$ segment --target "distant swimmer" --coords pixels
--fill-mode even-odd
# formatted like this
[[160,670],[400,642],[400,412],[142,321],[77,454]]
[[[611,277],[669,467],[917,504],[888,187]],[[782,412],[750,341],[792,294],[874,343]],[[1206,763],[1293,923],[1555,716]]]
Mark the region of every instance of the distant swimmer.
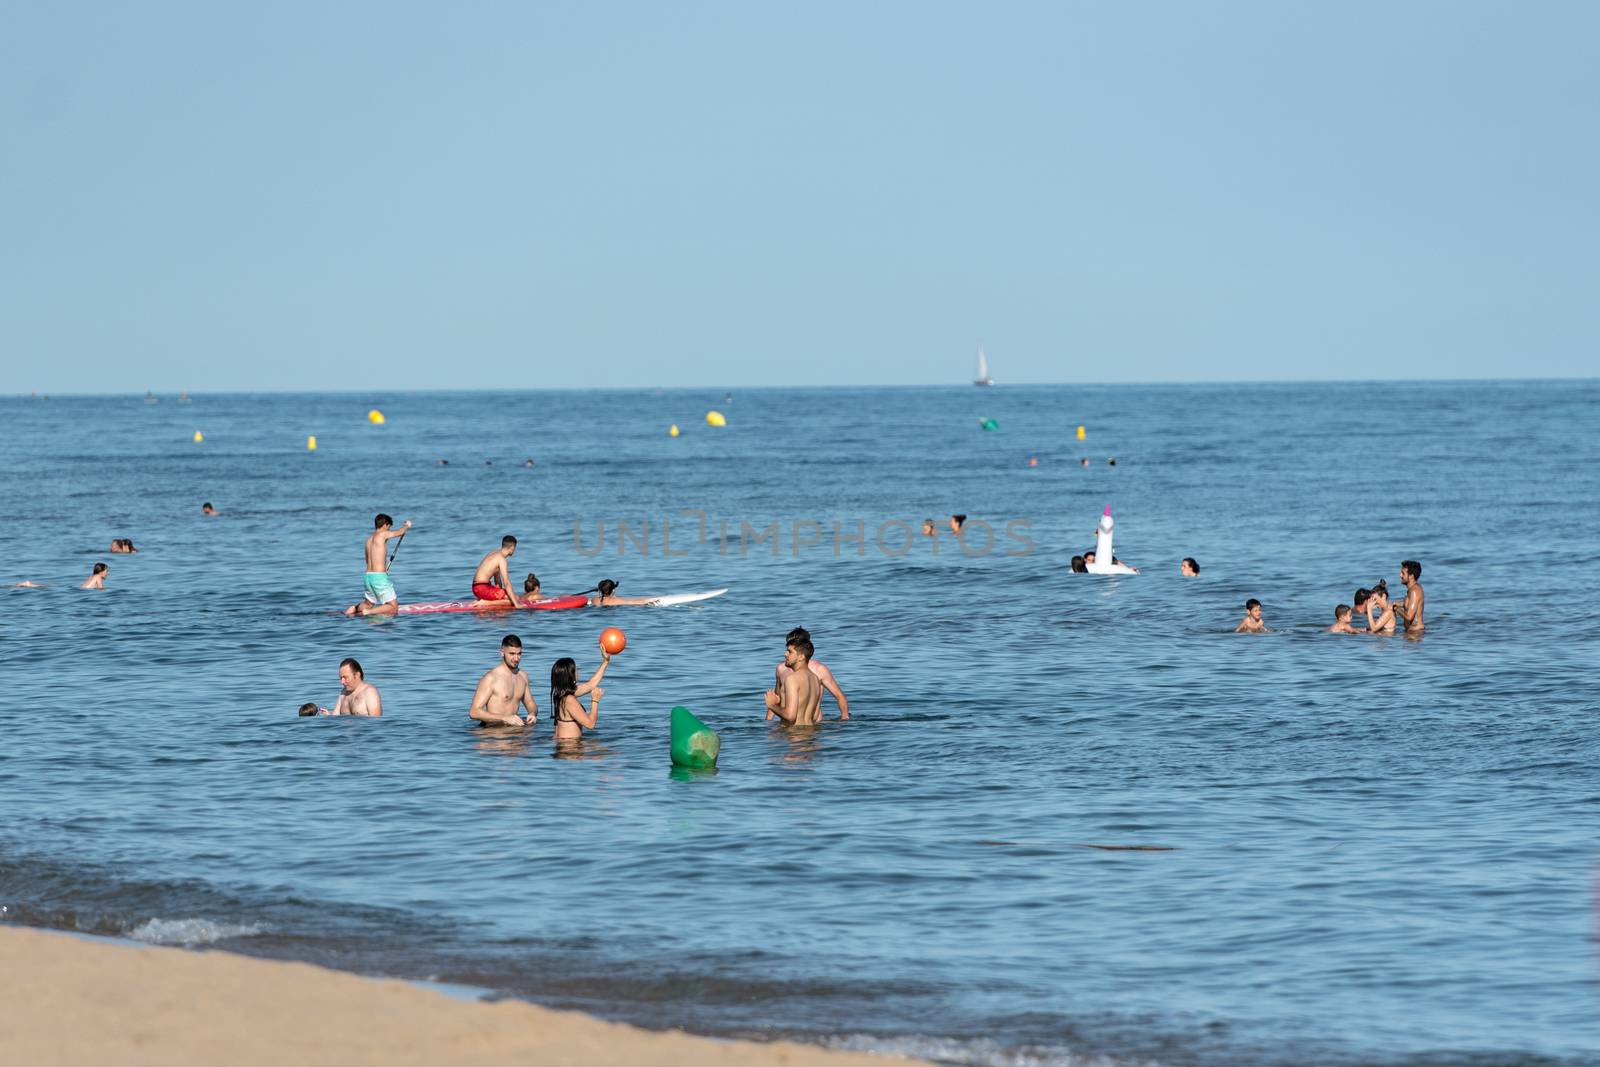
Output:
[[[807,665],[809,670],[818,680],[827,692],[832,695],[839,707],[841,722],[850,719],[848,700],[828,667],[816,660],[809,657],[814,655],[814,646],[808,656]],[[778,665],[776,669],[774,692],[780,691],[784,681],[793,668],[787,663],[787,655],[785,662]],[[792,643],[800,639],[811,642],[811,636],[805,628],[796,627],[786,635],[786,643]]]
[[1420,583],[1421,563],[1414,560],[1404,560],[1400,566],[1400,577],[1407,590],[1406,595],[1402,603],[1394,607],[1394,612],[1404,627],[1407,635],[1420,635],[1424,629],[1424,590]]
[[1245,633],[1263,633],[1268,632],[1262,617],[1262,606],[1258,599],[1250,598],[1245,602],[1245,614],[1234,632]]
[[1080,466],[1085,469],[1089,468],[1090,464],[1090,459],[1087,457],[1082,457],[1080,461]]
[[[517,635],[508,633],[501,643],[500,650],[502,662],[482,676],[476,688],[469,713],[470,717],[484,726],[532,726],[536,724],[538,709],[529,686],[527,673],[521,671],[522,643]],[[519,707],[526,709],[526,717],[517,714]]]
[[535,574],[529,571],[523,583],[523,602],[528,603],[540,599],[542,594],[541,582]]
[[300,715],[381,717],[382,713],[381,697],[376,687],[365,680],[362,665],[353,658],[345,658],[339,665],[338,673],[342,691],[331,708],[323,708],[313,704],[302,705],[299,711]]
[[388,574],[389,558],[386,547],[389,540],[405,536],[413,524],[408,519],[399,530],[393,529],[393,520],[388,514],[380,513],[374,518],[374,531],[365,541],[365,567],[363,600],[346,609],[346,615],[394,615],[398,609],[397,594]]
[[[1087,566],[1095,563],[1097,558],[1097,553],[1095,549],[1091,549],[1085,551],[1081,558],[1085,564],[1085,572],[1087,572]],[[1112,559],[1112,565],[1126,567],[1134,573],[1139,573],[1138,568],[1126,563],[1113,554]]]
[[1200,567],[1197,561],[1191,557],[1186,557],[1181,561],[1180,568],[1180,572],[1181,576],[1188,577],[1198,576],[1200,572]]
[[951,532],[959,536],[967,520],[967,515],[963,514],[954,514],[950,516],[949,524]]
[[112,541],[110,545],[109,551],[114,554],[130,554],[138,551],[134,546],[132,540],[119,538]]
[[513,600],[512,585],[508,568],[508,561],[515,552],[518,542],[514,536],[508,534],[502,538],[500,547],[486,555],[477,566],[472,579],[471,592],[479,606],[489,606]]
[[598,595],[590,596],[589,605],[593,607],[648,606],[655,604],[661,597],[635,597],[619,596],[614,593],[619,583],[610,579],[604,579],[597,583],[595,591]]
[[1087,562],[1083,555],[1076,555],[1071,558],[1070,564],[1070,568],[1073,573],[1088,573]]
[[103,589],[108,570],[108,565],[102,562],[97,562],[93,566],[91,575],[80,585],[80,589]]
[[[559,659],[552,665],[550,677],[550,693],[555,742],[580,739],[584,729],[596,729],[600,701],[604,691],[599,684],[610,661],[610,655],[602,649],[600,665],[588,681],[581,684],[577,683],[577,664],[570,656]],[[586,711],[579,698],[585,695],[590,695],[590,706]]]
[[202,514],[206,516],[214,516],[218,513],[210,502],[205,502],[202,506]]
[[768,720],[775,717],[787,725],[812,725],[821,722],[820,704],[823,687],[819,679],[808,669],[813,648],[808,638],[800,637],[787,640],[784,665],[790,669],[777,689],[765,694]]
[[928,537],[935,537],[937,534],[933,518],[925,518],[922,523],[921,530],[922,535]]
[[45,586],[35,583],[30,580],[25,580],[20,582],[14,583],[13,588],[44,588]]
[[1341,634],[1356,634],[1362,632],[1351,627],[1352,609],[1350,605],[1340,604],[1335,607],[1335,623],[1328,628],[1327,632]]

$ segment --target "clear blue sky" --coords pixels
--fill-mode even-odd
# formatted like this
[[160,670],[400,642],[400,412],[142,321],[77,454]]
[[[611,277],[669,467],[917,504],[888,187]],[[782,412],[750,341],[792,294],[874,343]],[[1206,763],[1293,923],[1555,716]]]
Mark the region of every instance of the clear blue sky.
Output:
[[1001,382],[1545,376],[1593,376],[1600,365],[1600,136],[1599,4],[1588,2],[1098,3],[248,3],[8,4],[0,48],[0,392],[412,388],[957,383],[969,380],[981,341]]

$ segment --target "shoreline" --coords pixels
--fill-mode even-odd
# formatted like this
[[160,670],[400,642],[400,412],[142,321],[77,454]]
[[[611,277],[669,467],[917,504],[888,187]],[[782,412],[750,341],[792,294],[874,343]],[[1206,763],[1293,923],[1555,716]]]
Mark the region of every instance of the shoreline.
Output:
[[0,925],[0,998],[7,1004],[7,1023],[0,1027],[0,1063],[232,1064],[453,1064],[489,1065],[626,1063],[667,1067],[706,1063],[736,1067],[874,1067],[921,1062],[899,1057],[841,1052],[790,1042],[728,1041],[676,1032],[656,1032],[516,1000],[480,1001],[397,979],[368,978],[304,963],[267,960],[220,951],[130,944],[61,931]]

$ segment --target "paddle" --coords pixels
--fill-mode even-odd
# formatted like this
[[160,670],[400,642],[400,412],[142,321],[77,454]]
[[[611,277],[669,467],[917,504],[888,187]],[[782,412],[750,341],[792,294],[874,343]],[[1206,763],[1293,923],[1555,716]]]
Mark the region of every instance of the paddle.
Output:
[[388,567],[392,567],[394,559],[403,540],[407,533],[403,532],[395,539],[394,546],[388,560]]

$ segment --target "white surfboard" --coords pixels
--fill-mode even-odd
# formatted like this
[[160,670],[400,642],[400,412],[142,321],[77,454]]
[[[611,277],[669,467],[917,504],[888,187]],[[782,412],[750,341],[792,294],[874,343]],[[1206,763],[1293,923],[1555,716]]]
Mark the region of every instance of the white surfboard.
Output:
[[659,607],[674,606],[709,600],[724,594],[728,591],[727,587],[706,592],[665,595],[654,599],[648,604],[643,606]]

